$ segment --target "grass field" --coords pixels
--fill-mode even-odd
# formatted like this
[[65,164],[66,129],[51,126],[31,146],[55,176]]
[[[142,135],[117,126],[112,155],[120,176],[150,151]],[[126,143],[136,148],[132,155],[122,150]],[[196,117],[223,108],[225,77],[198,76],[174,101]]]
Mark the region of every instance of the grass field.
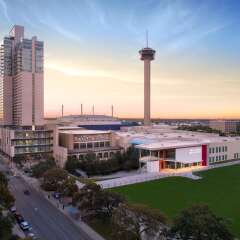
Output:
[[130,202],[141,203],[145,204],[153,208],[158,208],[171,219],[179,213],[183,209],[197,203],[207,203],[213,211],[219,216],[225,217],[231,221],[231,228],[238,238],[240,235],[240,165],[235,165],[211,170],[197,174],[203,177],[201,180],[194,180],[178,177],[174,177],[148,182],[116,188],[112,189],[123,194]]

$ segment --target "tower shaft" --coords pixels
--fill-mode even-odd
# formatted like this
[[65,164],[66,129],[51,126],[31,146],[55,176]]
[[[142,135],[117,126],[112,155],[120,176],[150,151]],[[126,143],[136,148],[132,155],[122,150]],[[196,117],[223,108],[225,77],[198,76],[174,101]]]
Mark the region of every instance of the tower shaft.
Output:
[[146,59],[145,61],[144,59],[144,125],[148,126],[149,125],[151,124],[151,110],[150,106],[151,102],[151,92],[150,83],[151,73],[150,69],[151,65],[150,60]]

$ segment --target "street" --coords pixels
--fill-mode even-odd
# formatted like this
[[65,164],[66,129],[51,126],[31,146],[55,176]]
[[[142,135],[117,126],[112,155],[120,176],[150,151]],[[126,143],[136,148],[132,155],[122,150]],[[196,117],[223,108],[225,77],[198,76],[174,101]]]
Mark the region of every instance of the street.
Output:
[[[11,177],[9,183],[10,189],[16,200],[16,206],[18,210],[24,217],[32,226],[35,233],[39,236],[41,240],[88,240],[92,239],[69,219],[44,198],[44,196],[28,185],[22,178],[18,177]],[[27,189],[30,191],[30,195],[24,195],[23,190]]]

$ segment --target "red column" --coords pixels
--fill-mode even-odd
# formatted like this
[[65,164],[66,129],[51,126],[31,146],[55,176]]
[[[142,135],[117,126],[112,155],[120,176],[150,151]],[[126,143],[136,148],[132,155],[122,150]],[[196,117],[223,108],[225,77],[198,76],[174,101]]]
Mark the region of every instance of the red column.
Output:
[[207,166],[207,145],[202,145],[202,166]]

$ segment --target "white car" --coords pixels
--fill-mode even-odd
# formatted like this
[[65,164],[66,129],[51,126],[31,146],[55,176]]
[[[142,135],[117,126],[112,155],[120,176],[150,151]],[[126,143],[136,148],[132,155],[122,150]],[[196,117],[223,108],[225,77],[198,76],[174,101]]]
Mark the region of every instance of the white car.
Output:
[[26,221],[24,221],[20,223],[20,226],[22,230],[29,230],[30,228],[29,223]]
[[14,213],[16,212],[16,206],[12,206],[10,209],[11,212]]

